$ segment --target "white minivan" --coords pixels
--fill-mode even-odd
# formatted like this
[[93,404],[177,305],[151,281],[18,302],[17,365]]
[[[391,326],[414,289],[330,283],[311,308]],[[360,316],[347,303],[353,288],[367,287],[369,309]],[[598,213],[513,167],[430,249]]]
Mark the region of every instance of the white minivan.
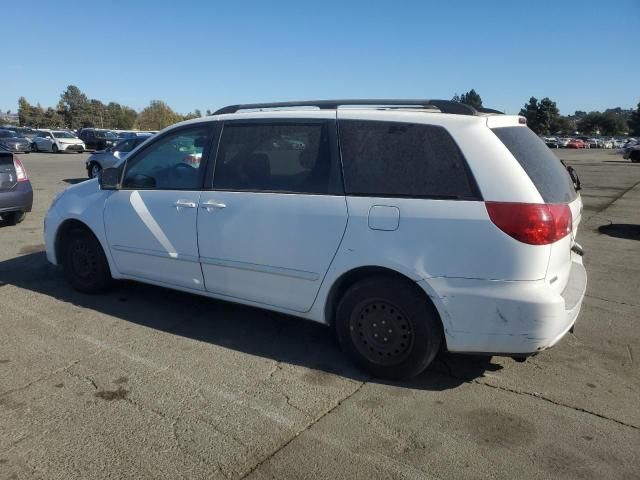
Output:
[[382,378],[412,377],[425,369],[439,350],[524,357],[553,346],[575,325],[588,281],[575,237],[583,207],[574,178],[525,123],[524,118],[439,100],[349,100],[238,105],[223,108],[212,116],[183,122],[165,129],[131,153],[120,167],[104,169],[99,178],[69,187],[55,198],[45,219],[46,255],[53,264],[62,264],[66,278],[77,290],[92,293],[106,289],[114,279],[130,279],[285,313],[333,326],[344,349],[363,370]]

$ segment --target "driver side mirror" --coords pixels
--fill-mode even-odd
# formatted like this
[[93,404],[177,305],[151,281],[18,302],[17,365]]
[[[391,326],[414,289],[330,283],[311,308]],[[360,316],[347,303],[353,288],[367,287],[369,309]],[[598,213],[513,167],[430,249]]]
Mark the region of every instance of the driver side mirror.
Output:
[[120,168],[106,168],[100,172],[99,177],[99,185],[102,190],[119,190]]

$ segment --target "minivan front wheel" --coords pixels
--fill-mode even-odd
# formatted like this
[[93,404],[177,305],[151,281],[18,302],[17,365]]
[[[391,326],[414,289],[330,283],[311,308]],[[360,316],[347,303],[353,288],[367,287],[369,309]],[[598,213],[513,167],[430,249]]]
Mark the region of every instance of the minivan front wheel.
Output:
[[74,227],[59,240],[64,242],[62,263],[66,279],[76,290],[86,293],[98,293],[106,290],[112,285],[112,279],[108,263],[101,245],[93,234],[85,228]]
[[360,281],[348,289],[339,302],[336,312],[336,327],[338,338],[343,349],[362,370],[378,378],[397,379],[414,377],[423,371],[435,357],[440,347],[442,336],[442,329],[438,313],[426,295],[415,284],[390,276],[381,275]]

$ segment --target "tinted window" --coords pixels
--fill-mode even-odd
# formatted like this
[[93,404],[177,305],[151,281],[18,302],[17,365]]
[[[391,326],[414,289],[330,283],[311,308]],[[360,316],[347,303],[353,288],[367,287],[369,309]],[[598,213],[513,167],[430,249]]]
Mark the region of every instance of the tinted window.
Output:
[[464,159],[459,149],[447,131],[441,127],[428,125],[374,121],[344,120],[339,122],[341,151],[345,178],[345,187],[347,194],[379,196],[396,196],[473,199],[479,198],[475,184],[469,173]]
[[577,195],[570,177],[568,173],[560,161],[538,137],[529,128],[521,126],[493,128],[493,131],[513,155],[531,179],[545,202],[550,203],[564,203],[573,201]]
[[181,189],[196,190],[201,188],[205,162],[202,161],[204,148],[207,142],[208,134],[207,127],[188,128],[163,137],[146,148],[127,162],[123,184],[123,188],[148,189]]
[[337,167],[332,169],[331,154],[327,124],[324,122],[316,124],[290,124],[286,123],[272,124],[261,123],[249,124],[240,124],[228,123],[224,126],[217,157],[214,178],[214,189],[327,194],[332,193],[336,178],[339,179]]

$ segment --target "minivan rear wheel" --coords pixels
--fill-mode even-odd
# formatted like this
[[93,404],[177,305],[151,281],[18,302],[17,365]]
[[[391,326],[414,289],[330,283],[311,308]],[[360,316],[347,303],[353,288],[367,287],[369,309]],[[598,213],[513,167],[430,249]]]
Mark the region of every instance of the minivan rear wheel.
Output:
[[339,341],[343,349],[362,370],[378,378],[397,379],[414,377],[426,369],[438,352],[442,337],[442,329],[438,313],[426,295],[415,284],[390,276],[382,275],[366,279],[355,284],[348,289],[339,301],[336,312],[336,329]]
[[74,227],[59,240],[64,242],[62,263],[66,279],[76,290],[86,293],[98,293],[106,290],[113,284],[108,263],[100,243],[90,231],[84,228]]

